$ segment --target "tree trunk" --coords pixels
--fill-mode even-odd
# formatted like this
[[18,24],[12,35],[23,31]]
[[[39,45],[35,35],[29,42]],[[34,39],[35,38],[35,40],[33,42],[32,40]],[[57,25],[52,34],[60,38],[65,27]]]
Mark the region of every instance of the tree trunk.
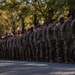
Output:
[[[37,26],[38,25],[37,20],[37,11],[35,7],[34,14],[34,26]],[[37,1],[38,0],[34,0],[35,6]]]
[[13,22],[13,27],[12,25],[13,33],[14,35],[16,31],[15,22]]
[[22,33],[24,33],[25,23],[24,22],[24,18],[22,18]]

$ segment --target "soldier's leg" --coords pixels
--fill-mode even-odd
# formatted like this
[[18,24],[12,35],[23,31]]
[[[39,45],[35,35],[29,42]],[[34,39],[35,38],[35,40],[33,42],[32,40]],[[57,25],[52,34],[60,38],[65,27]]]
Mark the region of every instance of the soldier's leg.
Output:
[[28,49],[28,60],[30,60],[30,51],[31,49],[30,44],[29,42]]
[[4,59],[4,48],[2,48],[2,59]]
[[28,46],[29,48],[28,54],[29,56],[29,60],[31,60],[30,54],[31,48],[31,44],[30,42]]
[[13,47],[11,48],[12,54],[11,60],[13,60]]
[[3,47],[3,61],[5,57],[5,51]]
[[26,48],[24,44],[23,48],[24,54],[24,60],[26,60]]
[[41,47],[41,51],[42,59],[41,57],[42,61],[46,61],[46,43],[43,41],[42,40]]
[[70,46],[70,62],[73,63],[74,62],[74,58],[75,50],[75,39],[71,39]]
[[12,56],[11,46],[10,49],[10,59],[8,60],[11,60]]
[[34,48],[36,52],[35,55],[36,53],[35,59],[36,57],[36,61],[38,61],[38,47],[37,43],[34,43],[34,47],[36,48]]
[[50,56],[50,61],[53,62],[55,61],[56,51],[56,41],[55,40],[51,40],[51,45]]
[[21,46],[22,52],[22,60],[24,60],[24,53],[23,46]]
[[5,47],[3,50],[4,55],[3,56],[4,61],[5,59]]
[[68,43],[68,41],[65,41],[65,50],[64,54],[65,52],[64,56],[65,54],[64,60],[65,58],[65,63],[69,63],[69,51],[68,46],[69,48]]
[[26,54],[26,61],[28,59],[27,56],[27,48],[28,50],[27,45],[26,43],[26,48],[25,53],[26,51],[25,56]]
[[3,49],[2,47],[1,54],[1,59],[3,59]]
[[40,61],[40,43],[38,43],[37,46],[38,50],[37,51],[37,60]]
[[8,61],[10,58],[10,47],[8,50],[9,55],[8,53]]
[[22,61],[24,57],[22,45],[21,47],[21,59]]
[[40,42],[40,61],[42,61],[42,53],[43,49],[42,42]]
[[48,56],[47,62],[48,61],[49,63],[50,59],[50,42],[46,42],[47,44]]
[[64,46],[63,40],[58,40],[57,45],[56,53],[57,57],[57,62],[63,62],[64,57],[63,56],[64,52],[63,51],[64,47],[63,44]]
[[[34,60],[34,59],[36,60],[36,56],[35,56],[36,55],[36,48],[34,42],[32,42],[32,44],[31,44],[31,51],[30,51],[31,55],[30,56],[31,56],[31,60]],[[35,58],[34,58],[35,57]]]
[[1,58],[1,46],[0,48],[0,60]]
[[46,42],[46,60],[47,62],[50,61],[50,42]]
[[26,47],[28,48],[26,49],[27,55],[27,61],[29,59],[28,54],[29,54],[28,51],[29,51],[28,42]]

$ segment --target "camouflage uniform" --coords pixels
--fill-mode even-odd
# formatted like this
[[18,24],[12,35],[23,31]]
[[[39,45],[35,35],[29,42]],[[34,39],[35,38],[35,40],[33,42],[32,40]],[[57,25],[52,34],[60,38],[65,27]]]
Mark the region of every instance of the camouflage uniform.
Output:
[[50,49],[48,44],[50,43],[48,43],[47,34],[47,30],[48,26],[44,26],[42,34],[43,37],[42,38],[43,44],[42,42],[43,46],[43,61],[49,61],[50,59],[50,53],[49,55]]
[[55,57],[56,49],[56,41],[54,33],[54,29],[55,25],[53,25],[53,24],[49,26],[47,30],[47,36],[50,49],[50,62],[51,62],[55,61]]
[[12,40],[12,60],[14,60],[14,56],[15,46],[15,37],[13,37]]
[[[35,57],[36,61],[40,60],[38,58],[38,49],[37,38],[38,29],[37,28],[34,32],[33,37],[33,41],[34,45],[33,48],[35,49],[32,49],[36,51],[35,53],[37,55]],[[34,55],[34,51],[33,50],[33,55]],[[32,57],[34,58],[34,56]]]
[[9,40],[9,60],[13,59],[12,58],[12,53],[11,49],[12,45],[11,46],[12,41],[11,43],[11,37]]
[[17,36],[15,36],[14,39],[14,60],[17,60],[17,49],[16,51],[17,47]]
[[14,49],[13,42],[13,36],[11,39],[11,54],[12,52],[11,56],[11,60],[13,60],[13,47]]
[[19,34],[17,38],[16,37],[17,42],[16,40],[17,44],[16,42],[17,46],[16,44],[17,56],[17,60],[21,60],[22,59],[21,56],[21,38]]
[[2,45],[2,50],[3,48],[2,53],[3,53],[2,56],[3,54],[2,58],[5,59],[5,40],[3,40]]
[[20,56],[21,56],[20,60],[24,60],[24,55],[23,44],[24,46],[23,41],[23,35],[21,36],[19,36],[19,40],[20,52]]
[[24,56],[24,60],[26,60],[26,34],[24,34],[23,37],[23,46]]
[[0,59],[2,59],[2,41],[0,39]]
[[70,52],[71,56],[70,60],[71,58],[71,62],[75,62],[75,19],[74,19],[71,24],[71,28],[72,32],[71,36],[72,40],[72,46],[71,44],[72,47]]
[[37,41],[38,53],[38,61],[42,61],[43,57],[42,55],[43,51],[42,53],[43,49],[42,42],[42,32],[43,28],[41,28],[38,30],[37,37]]
[[64,60],[64,54],[63,49],[64,51],[63,47],[64,49],[64,40],[62,38],[62,24],[58,24],[55,29],[56,42],[56,61],[59,62],[63,62]]
[[70,60],[70,56],[71,46],[72,41],[71,38],[71,22],[73,22],[68,20],[64,22],[62,29],[62,35],[64,42],[64,59],[67,64]]
[[29,37],[31,33],[31,31],[28,31],[26,35],[26,48],[27,56],[27,60],[29,60],[30,52],[30,46]]
[[35,60],[35,55],[36,51],[35,53],[34,43],[33,41],[34,37],[33,34],[34,36],[34,32],[32,32],[29,38],[30,46],[29,44],[30,48],[30,60]]

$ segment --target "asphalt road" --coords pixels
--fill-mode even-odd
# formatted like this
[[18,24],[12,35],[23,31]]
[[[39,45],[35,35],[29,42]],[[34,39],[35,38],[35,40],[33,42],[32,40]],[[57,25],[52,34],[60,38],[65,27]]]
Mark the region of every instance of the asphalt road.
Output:
[[57,63],[53,63],[43,62],[39,62],[25,61],[12,61],[0,60],[0,75],[75,75],[75,64],[71,64]]

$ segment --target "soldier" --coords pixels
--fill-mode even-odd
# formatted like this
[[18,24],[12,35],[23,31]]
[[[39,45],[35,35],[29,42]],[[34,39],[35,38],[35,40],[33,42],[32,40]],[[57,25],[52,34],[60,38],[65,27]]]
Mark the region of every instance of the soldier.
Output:
[[19,48],[20,56],[20,60],[24,60],[24,56],[23,47],[23,33],[20,37],[19,35]]
[[2,59],[2,39],[0,37],[0,59]]
[[72,36],[71,34],[72,38],[72,46],[71,44],[72,48],[70,52],[71,56],[70,54],[71,58],[70,57],[71,61],[71,62],[75,62],[75,19],[74,19],[71,24]]
[[[40,60],[38,58],[38,48],[37,39],[38,27],[37,25],[34,29],[33,40],[34,46],[33,47],[34,49],[32,50],[36,50],[31,53],[33,53],[33,60],[34,58],[35,57],[36,61]],[[35,51],[36,56],[34,56],[34,53]]]
[[48,26],[47,23],[44,23],[43,25],[42,38],[43,51],[42,55],[43,53],[43,61],[46,61],[44,60],[49,61],[50,57],[49,56],[49,47],[47,37],[47,30]]
[[64,41],[62,39],[62,35],[61,34],[62,28],[64,21],[64,17],[60,17],[59,23],[60,22],[56,27],[55,30],[56,42],[56,61],[59,62],[63,62],[64,59],[63,54],[64,54],[63,51],[64,45]]
[[2,47],[2,58],[4,61],[5,57],[5,40],[3,38]]
[[12,44],[11,40],[12,36],[10,34],[9,39],[9,60],[13,59],[12,58],[12,54],[11,47],[12,47],[11,42]]
[[7,45],[6,47],[7,43],[7,39],[5,39],[5,61],[7,58]]
[[27,55],[27,46],[26,48],[27,40],[26,42],[27,38],[27,35],[26,37],[27,31],[25,31],[24,36],[24,45],[25,57],[25,61],[27,58],[26,59]]
[[28,51],[27,44],[28,44],[27,40],[27,36],[28,32],[27,34],[28,31],[27,31],[25,36],[26,38],[25,37],[26,42],[25,40],[26,46],[26,51],[25,49],[26,54],[25,52],[26,60],[28,60],[28,56],[27,49]]
[[31,29],[29,29],[26,35],[26,48],[27,56],[27,60],[31,59],[29,58],[30,54],[30,48],[31,50],[30,46],[29,37],[30,36],[33,29],[32,27]]
[[62,34],[64,42],[64,47],[65,45],[64,50],[64,57],[65,63],[69,63],[70,61],[70,57],[71,45],[72,40],[71,39],[71,28],[72,18],[72,14],[68,14],[68,17],[67,15],[68,19],[64,22],[62,29]]
[[13,52],[13,48],[14,48],[13,44],[13,40],[14,36],[12,34],[11,41],[11,60],[13,60],[13,54],[14,56]]
[[[16,52],[15,50],[16,54],[16,59],[18,60],[22,60],[22,52],[20,56],[20,51],[22,51],[21,44],[21,40],[20,33],[19,31],[15,39],[16,41]],[[21,58],[20,59],[20,57],[21,57]]]
[[2,59],[2,39],[0,39],[0,59]]
[[[43,52],[45,49],[44,42],[42,38],[43,38],[43,30],[44,26],[42,25],[41,25],[39,34],[40,46],[40,52],[41,56],[40,54],[41,60],[41,61],[45,61],[43,59],[44,55],[43,57]],[[45,60],[47,61],[47,56]]]
[[34,60],[35,61],[36,60],[35,55],[36,57],[35,53],[37,53],[35,51],[33,39],[34,39],[34,33],[32,28],[30,36],[29,35],[30,40],[29,38],[30,46],[29,44],[30,48],[30,60]]
[[57,60],[55,60],[56,54],[55,56],[56,50],[56,45],[55,32],[55,28],[57,21],[57,19],[53,19],[52,23],[53,22],[52,24],[51,22],[51,26],[50,24],[47,30],[47,36],[49,44],[50,50],[50,62],[53,62]]
[[22,36],[23,36],[23,46],[24,56],[24,60],[26,60],[26,30]]
[[38,61],[42,61],[42,50],[43,52],[42,43],[42,32],[43,28],[42,25],[39,25],[39,29],[37,35],[37,44],[38,50],[37,55],[38,53],[37,58],[38,56]]
[[13,41],[14,40],[13,46],[14,45],[13,53],[14,55],[13,60],[17,60],[17,49],[16,51],[17,47],[17,34],[15,33],[14,37]]

